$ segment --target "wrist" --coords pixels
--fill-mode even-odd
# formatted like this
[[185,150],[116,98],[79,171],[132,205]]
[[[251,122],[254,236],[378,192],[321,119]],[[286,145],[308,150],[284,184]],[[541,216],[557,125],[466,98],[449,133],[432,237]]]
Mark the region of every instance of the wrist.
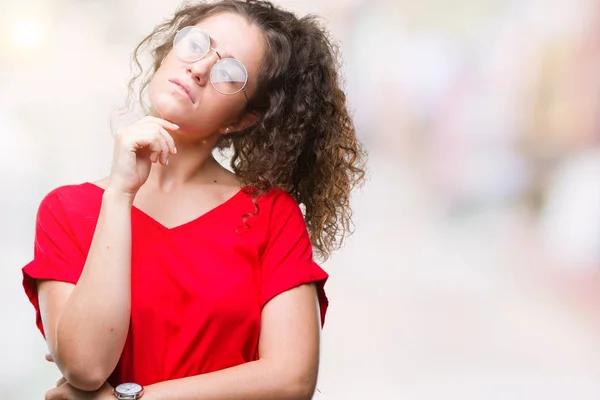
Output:
[[102,199],[103,203],[115,203],[117,204],[132,207],[133,203],[136,193],[132,193],[123,191],[109,186],[105,190],[103,194]]
[[135,383],[129,382],[127,383],[123,383],[115,386],[112,392],[114,397],[119,400],[129,400],[146,399],[146,389],[142,385]]
[[158,395],[156,389],[156,384],[152,384],[154,385],[144,386],[144,392],[143,397],[139,400],[156,400],[158,399]]

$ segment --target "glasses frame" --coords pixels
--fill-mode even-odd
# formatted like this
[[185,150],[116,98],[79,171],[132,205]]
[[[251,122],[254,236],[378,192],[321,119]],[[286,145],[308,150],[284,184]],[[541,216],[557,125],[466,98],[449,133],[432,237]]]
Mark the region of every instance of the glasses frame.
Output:
[[[243,69],[245,73],[246,78],[241,88],[235,92],[231,93],[225,93],[218,90],[212,81],[212,77],[208,77],[211,83],[211,84],[215,90],[219,93],[223,95],[234,95],[240,92],[244,94],[246,101],[249,101],[245,88],[247,84],[248,80],[248,73],[246,68],[242,62],[232,57],[222,58],[218,51],[210,45],[211,41],[210,35],[203,29],[199,27],[195,26],[186,26],[186,27],[179,29],[176,33],[174,37],[172,47],[175,54],[181,61],[187,62],[194,63],[204,58],[211,50],[214,51],[218,58],[217,62],[211,67],[210,72],[211,76],[214,68],[217,64],[225,60],[233,60],[237,62]],[[200,56],[196,59],[188,60],[182,58],[178,53],[176,49],[176,40],[180,33],[186,29],[190,31],[193,30],[199,31],[203,34],[208,38],[208,48],[204,54]]]

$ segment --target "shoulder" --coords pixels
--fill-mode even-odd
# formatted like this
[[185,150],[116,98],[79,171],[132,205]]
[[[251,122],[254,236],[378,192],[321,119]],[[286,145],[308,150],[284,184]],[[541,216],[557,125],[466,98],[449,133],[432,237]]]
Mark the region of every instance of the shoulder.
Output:
[[265,222],[268,227],[269,232],[276,231],[286,231],[291,232],[293,231],[302,233],[306,231],[306,225],[303,212],[300,206],[291,194],[280,188],[275,187],[271,189],[257,200],[258,212],[258,216]]
[[44,196],[40,204],[38,212],[38,216],[43,216],[49,213],[50,214],[63,216],[78,215],[82,214],[87,215],[92,211],[99,208],[102,196],[102,189],[90,183],[83,183],[79,184],[73,184],[60,186],[52,190]]
[[247,211],[245,215],[245,221],[251,226],[264,228],[268,231],[285,227],[288,229],[295,227],[301,230],[306,230],[306,226],[303,212],[300,206],[291,194],[284,190],[278,187],[273,187],[265,193],[258,195],[250,188],[243,188],[244,198],[242,203]]
[[280,188],[276,187],[271,189],[257,200],[258,205],[262,209],[266,209],[274,211],[300,211],[299,205],[293,197],[292,195]]

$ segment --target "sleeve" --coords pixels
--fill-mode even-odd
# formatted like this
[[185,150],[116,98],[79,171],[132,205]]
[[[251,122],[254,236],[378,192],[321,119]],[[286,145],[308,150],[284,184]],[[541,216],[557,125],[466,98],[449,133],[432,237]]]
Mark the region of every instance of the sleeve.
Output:
[[283,292],[303,284],[316,283],[321,317],[321,323],[324,324],[328,303],[324,288],[328,275],[313,259],[312,246],[301,210],[293,198],[285,192],[280,192],[274,196],[270,212],[267,244],[261,259],[262,279],[261,296],[263,306],[274,297]]
[[36,315],[36,324],[40,332],[44,335],[39,306],[36,280],[40,279],[47,280],[57,280],[75,284],[79,278],[86,258],[82,251],[70,226],[69,216],[65,213],[55,190],[42,200],[37,213],[34,246],[34,257],[32,261],[22,268],[23,278],[23,285],[25,292],[35,309]]

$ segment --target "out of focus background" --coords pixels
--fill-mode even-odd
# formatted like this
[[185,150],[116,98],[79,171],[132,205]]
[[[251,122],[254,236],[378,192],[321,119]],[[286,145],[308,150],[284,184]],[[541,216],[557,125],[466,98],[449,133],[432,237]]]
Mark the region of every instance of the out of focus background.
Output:
[[[332,275],[327,286],[331,304],[324,332],[319,388],[323,399],[434,399],[585,400],[600,399],[600,2],[589,0],[276,0],[278,4],[301,14],[320,13],[335,38],[340,42],[347,93],[359,135],[370,154],[368,181],[354,198],[356,232],[324,267]],[[111,123],[120,124],[114,113],[123,103],[131,51],[137,42],[180,4],[174,0],[21,0],[0,0],[0,399],[40,399],[58,377],[58,370],[44,360],[45,345],[34,325],[34,312],[21,287],[21,267],[31,259],[35,213],[42,196],[59,185],[98,179],[108,173],[111,156]]]

